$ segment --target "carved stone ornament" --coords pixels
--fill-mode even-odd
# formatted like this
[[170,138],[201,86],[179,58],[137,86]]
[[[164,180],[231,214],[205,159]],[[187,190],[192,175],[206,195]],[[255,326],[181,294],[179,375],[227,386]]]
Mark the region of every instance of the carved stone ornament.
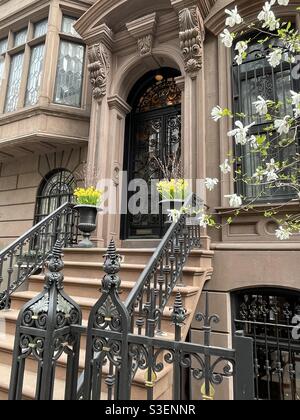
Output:
[[153,37],[151,34],[148,34],[138,39],[138,49],[141,56],[148,54],[152,53]]
[[106,95],[107,91],[107,85],[110,72],[111,64],[111,57],[110,52],[104,44],[100,43],[89,47],[88,52],[89,63],[88,67],[90,74],[90,80],[92,85],[93,91],[93,96],[97,101],[101,101],[102,98]]
[[190,8],[186,8],[180,11],[179,13],[180,33],[179,31],[180,45],[185,63],[185,68],[188,73],[192,73],[196,72],[202,68],[203,45],[204,37],[204,27],[203,20],[199,11],[198,7],[192,7]]

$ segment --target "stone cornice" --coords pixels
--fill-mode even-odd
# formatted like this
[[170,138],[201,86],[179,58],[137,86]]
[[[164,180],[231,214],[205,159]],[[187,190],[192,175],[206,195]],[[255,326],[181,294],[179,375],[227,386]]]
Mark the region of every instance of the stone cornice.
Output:
[[220,242],[211,244],[211,249],[215,251],[273,251],[271,252],[278,251],[287,251],[285,252],[294,251],[300,251],[300,242],[287,242],[283,243],[278,241],[275,238],[273,242],[255,242],[251,243],[247,242],[236,242],[232,243],[228,242]]
[[157,16],[155,12],[151,14],[140,18],[126,24],[126,26],[130,34],[137,40],[142,37],[149,34],[154,35],[156,30],[157,22]]
[[[256,204],[250,209],[246,211],[240,211],[239,217],[247,216],[252,215],[257,215],[259,210],[259,212],[266,210],[270,210],[276,208],[278,213],[287,212],[299,212],[300,208],[299,200],[295,198],[295,200],[287,203],[281,202],[268,203]],[[226,212],[225,217],[228,217],[229,214],[234,214],[237,209],[229,207],[218,207],[214,210],[221,215]]]
[[100,43],[104,44],[109,50],[112,50],[114,43],[114,35],[110,28],[105,24],[101,24],[99,27],[92,29],[88,35],[85,39],[86,44],[89,46]]

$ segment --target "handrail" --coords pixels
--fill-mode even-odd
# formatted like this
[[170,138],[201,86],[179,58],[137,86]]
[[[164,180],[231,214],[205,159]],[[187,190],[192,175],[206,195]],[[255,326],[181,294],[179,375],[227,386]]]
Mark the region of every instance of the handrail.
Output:
[[43,267],[55,242],[58,237],[62,239],[64,246],[72,246],[77,240],[78,232],[77,221],[77,213],[74,209],[75,204],[67,202],[51,213],[16,240],[0,252],[0,288],[6,280],[6,284],[4,291],[0,291],[0,310],[9,309],[10,305],[10,295],[18,289],[33,274]]
[[[190,228],[186,226],[187,214],[182,214],[178,221],[172,223],[164,237],[145,268],[138,279],[136,284],[130,293],[125,303],[125,305],[133,316],[134,309],[138,307],[138,318],[136,325],[139,329],[141,335],[142,328],[146,328],[147,318],[155,317],[156,324],[160,327],[162,313],[173,290],[181,277],[184,266],[192,248],[196,246],[200,246],[200,226],[191,226]],[[203,205],[203,201],[198,198],[193,192],[184,203],[184,207],[194,206],[194,203]]]
[[0,260],[5,255],[15,248],[19,243],[24,241],[37,231],[38,231],[40,227],[46,224],[51,219],[60,213],[64,209],[70,206],[72,204],[68,203],[64,203],[64,204],[37,224],[35,225],[31,228],[24,234],[17,239],[0,252]]

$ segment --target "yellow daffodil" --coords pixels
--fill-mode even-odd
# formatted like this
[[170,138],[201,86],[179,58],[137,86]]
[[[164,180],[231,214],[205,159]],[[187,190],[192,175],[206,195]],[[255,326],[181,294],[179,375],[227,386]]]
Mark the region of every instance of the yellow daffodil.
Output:
[[186,198],[188,191],[188,183],[186,180],[182,179],[173,179],[169,180],[165,180],[161,181],[157,184],[157,191],[159,192],[163,199],[167,200],[171,200],[178,199],[183,200]]
[[75,189],[74,194],[77,204],[82,205],[96,205],[101,203],[101,200],[103,195],[103,191],[99,190],[98,190],[94,187],[90,186],[92,187],[84,188],[79,188]]

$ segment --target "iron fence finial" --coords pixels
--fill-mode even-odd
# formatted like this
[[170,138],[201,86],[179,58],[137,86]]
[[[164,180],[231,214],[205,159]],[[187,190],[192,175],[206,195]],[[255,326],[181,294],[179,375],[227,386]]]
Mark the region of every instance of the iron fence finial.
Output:
[[102,281],[102,292],[109,292],[110,289],[114,287],[117,289],[120,287],[121,281],[118,275],[119,270],[120,272],[121,265],[120,267],[121,256],[117,252],[114,240],[112,239],[108,247],[107,252],[104,256],[105,260],[104,261],[103,269],[106,274]]

